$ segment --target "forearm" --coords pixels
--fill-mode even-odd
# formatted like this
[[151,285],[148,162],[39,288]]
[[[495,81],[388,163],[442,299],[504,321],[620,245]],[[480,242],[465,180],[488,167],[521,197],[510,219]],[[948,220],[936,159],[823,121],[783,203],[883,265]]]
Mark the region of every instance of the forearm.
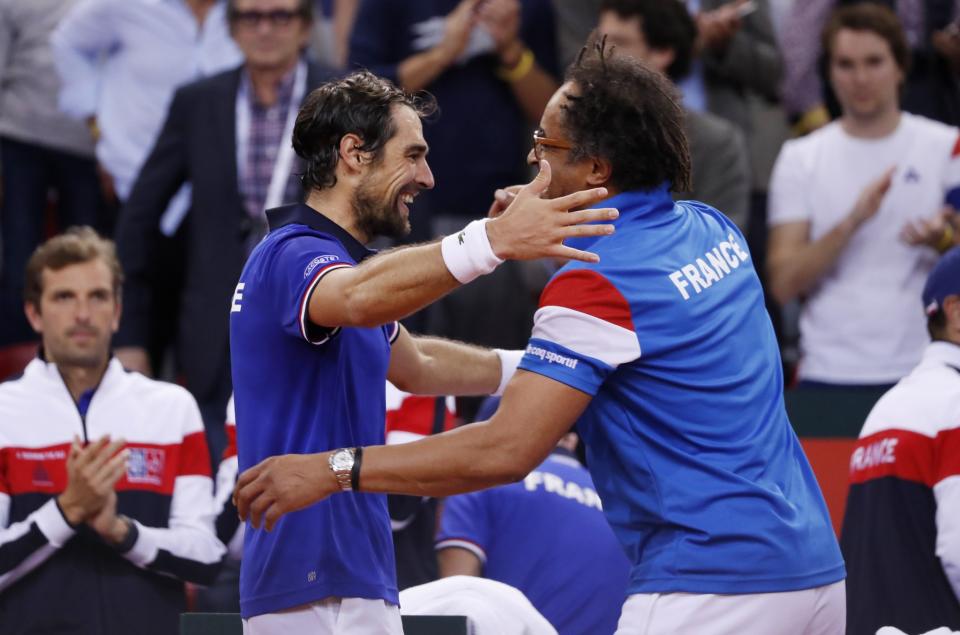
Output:
[[499,73],[502,79],[508,83],[518,103],[529,121],[538,122],[547,103],[559,86],[553,77],[543,69],[533,55],[532,51],[526,47],[522,41],[516,40],[507,50],[500,54],[501,66]]
[[418,351],[418,364],[400,372],[396,378],[390,376],[393,383],[402,390],[416,394],[451,395],[457,396],[476,395],[488,395],[496,391],[501,381],[501,365],[500,356],[492,350],[435,337],[416,337],[413,341]]
[[781,305],[806,294],[833,268],[858,227],[858,223],[849,216],[828,233],[819,239],[794,249],[779,249],[770,254],[768,268],[769,282],[773,296]]
[[453,61],[445,51],[438,46],[423,52],[413,55],[399,64],[397,71],[398,80],[401,88],[409,92],[416,92],[427,87],[451,65]]
[[520,480],[549,453],[549,446],[544,448],[542,456],[522,447],[514,438],[520,435],[505,435],[489,422],[479,422],[408,444],[365,447],[360,474],[360,491],[376,493],[395,493],[422,496],[442,497],[491,487]]
[[[0,592],[41,565],[74,536],[74,528],[70,526],[55,500],[52,499],[21,521],[0,529],[0,551],[3,555],[0,559]],[[10,512],[8,498],[0,504],[4,517]]]

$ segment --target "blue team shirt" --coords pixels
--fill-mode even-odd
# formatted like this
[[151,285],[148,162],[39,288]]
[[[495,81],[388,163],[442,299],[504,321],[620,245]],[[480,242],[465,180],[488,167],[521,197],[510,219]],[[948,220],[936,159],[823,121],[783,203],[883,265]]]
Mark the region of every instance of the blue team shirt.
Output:
[[[237,440],[240,471],[251,467],[270,456],[292,453],[314,453],[344,447],[384,444],[385,430],[385,382],[392,340],[398,335],[398,324],[372,328],[321,329],[309,322],[306,309],[310,294],[322,277],[339,268],[352,266],[373,253],[325,216],[300,203],[266,212],[271,231],[252,253],[242,273],[231,307],[231,356],[237,420]],[[271,533],[246,526],[240,582],[241,612],[244,619],[332,596],[382,599],[398,604],[392,537],[385,495],[345,492],[281,518]]]
[[599,253],[599,264],[570,263],[559,270],[544,289],[529,346],[519,367],[551,378],[594,396],[576,427],[586,443],[588,463],[608,519],[633,564],[629,592],[752,593],[788,591],[820,586],[845,578],[844,565],[818,485],[785,413],[782,390],[783,380],[777,343],[764,304],[764,296],[743,236],[732,222],[712,207],[693,201],[672,202],[666,188],[620,194],[604,204],[621,210],[614,235],[576,244]]
[[600,501],[588,472],[569,454],[559,449],[519,483],[452,497],[446,499],[437,538],[437,550],[454,547],[470,550],[483,562],[483,575],[521,590],[539,612],[563,635],[609,635],[615,631],[628,585],[630,564],[604,517]]

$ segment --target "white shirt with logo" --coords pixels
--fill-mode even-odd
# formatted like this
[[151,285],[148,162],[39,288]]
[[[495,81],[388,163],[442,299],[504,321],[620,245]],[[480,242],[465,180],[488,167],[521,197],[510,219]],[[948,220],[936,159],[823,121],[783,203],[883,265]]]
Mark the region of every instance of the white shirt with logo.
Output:
[[947,194],[960,184],[960,162],[955,160],[958,132],[954,127],[903,112],[897,130],[883,139],[852,138],[836,121],[804,138],[786,142],[775,165],[770,187],[769,226],[798,222],[810,222],[809,241],[817,241],[848,217],[863,189],[881,177],[888,168],[896,166],[892,183],[877,214],[858,228],[837,261],[806,297],[800,319],[802,361],[799,370],[800,379],[840,384],[871,384],[894,383],[918,363],[928,339],[920,297],[925,280],[938,255],[931,248],[910,246],[898,237],[906,222],[930,218],[943,207]]

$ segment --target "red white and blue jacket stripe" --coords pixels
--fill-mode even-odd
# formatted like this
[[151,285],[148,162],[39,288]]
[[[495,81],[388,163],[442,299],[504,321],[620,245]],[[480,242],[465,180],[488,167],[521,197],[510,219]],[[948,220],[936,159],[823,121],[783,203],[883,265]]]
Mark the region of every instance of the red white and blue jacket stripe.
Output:
[[[177,632],[179,615],[185,608],[184,580],[209,585],[216,576],[226,549],[214,534],[215,509],[208,453],[199,410],[192,396],[183,388],[125,371],[114,358],[83,415],[71,397],[55,365],[36,358],[19,378],[0,384],[0,632],[31,632],[164,633]],[[117,511],[133,520],[132,534],[120,550],[107,546],[89,527],[68,525],[55,500],[67,486],[66,457],[75,435],[88,442],[107,436],[125,439],[130,456],[126,473],[117,484]]]
[[850,486],[840,544],[847,564],[848,635],[874,634],[881,626],[892,625],[906,632],[925,632],[945,625],[960,630],[960,422],[960,346],[945,342],[933,342],[926,348],[921,363],[878,401],[867,418],[850,460]]

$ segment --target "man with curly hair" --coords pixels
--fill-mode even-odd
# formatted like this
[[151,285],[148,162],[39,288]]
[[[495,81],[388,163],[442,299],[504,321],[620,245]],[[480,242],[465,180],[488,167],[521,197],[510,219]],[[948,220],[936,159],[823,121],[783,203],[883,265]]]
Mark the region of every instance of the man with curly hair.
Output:
[[[544,111],[528,162],[556,166],[544,197],[559,200],[583,188],[603,186],[614,196],[602,204],[619,208],[615,234],[580,238],[566,243],[598,254],[599,262],[569,262],[555,274],[544,290],[527,349],[492,419],[409,444],[362,448],[363,464],[354,468],[353,490],[443,496],[519,480],[544,459],[574,422],[587,447],[587,461],[608,520],[632,562],[631,578],[618,627],[618,634],[682,632],[793,635],[842,633],[845,617],[844,566],[821,493],[785,412],[779,354],[760,284],[742,234],[724,214],[699,202],[672,202],[669,190],[689,188],[690,165],[681,107],[667,78],[627,58],[606,56],[603,43],[575,65]],[[330,461],[342,451],[271,458],[240,476],[236,493],[239,511],[256,527],[280,528],[296,514],[279,517],[324,499],[345,500]]]

